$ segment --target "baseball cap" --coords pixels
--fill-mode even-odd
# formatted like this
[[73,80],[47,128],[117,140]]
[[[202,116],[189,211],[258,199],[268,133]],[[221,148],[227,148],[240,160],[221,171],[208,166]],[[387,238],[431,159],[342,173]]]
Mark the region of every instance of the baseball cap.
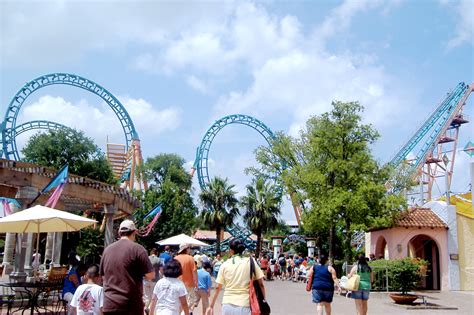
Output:
[[120,232],[124,232],[135,231],[136,229],[134,222],[130,220],[125,220],[121,222],[119,229]]

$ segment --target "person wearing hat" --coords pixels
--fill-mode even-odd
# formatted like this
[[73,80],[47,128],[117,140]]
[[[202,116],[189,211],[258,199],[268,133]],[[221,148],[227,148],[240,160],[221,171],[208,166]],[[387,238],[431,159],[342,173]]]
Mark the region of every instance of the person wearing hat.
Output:
[[137,230],[133,221],[129,220],[125,220],[120,224],[119,231],[120,239],[107,247],[103,253],[100,264],[100,274],[103,279],[104,295],[103,314],[143,314],[144,310],[143,295],[143,278],[150,281],[154,279],[155,275],[154,269],[148,257],[146,250],[140,245],[135,242],[136,238]]
[[188,293],[187,298],[188,308],[192,309],[196,301],[196,291],[198,287],[198,280],[196,264],[194,258],[189,254],[190,246],[189,244],[180,244],[178,254],[175,258],[181,265],[182,271],[181,279],[185,285]]

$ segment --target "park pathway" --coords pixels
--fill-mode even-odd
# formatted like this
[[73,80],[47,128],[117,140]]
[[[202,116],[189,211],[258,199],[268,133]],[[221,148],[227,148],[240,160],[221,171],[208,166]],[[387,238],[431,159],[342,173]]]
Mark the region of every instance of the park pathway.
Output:
[[[457,307],[457,310],[435,310],[431,309],[421,310],[409,310],[405,307],[394,305],[386,293],[371,293],[369,301],[369,315],[401,315],[405,314],[420,315],[442,314],[461,315],[474,315],[474,292],[424,292],[419,294],[427,295],[427,301],[447,307]],[[267,298],[272,310],[272,314],[277,315],[316,315],[316,307],[311,301],[311,294],[305,291],[305,286],[303,283],[275,280],[277,281],[266,281]],[[342,296],[336,295],[332,304],[332,315],[347,315],[356,314],[355,309],[354,301]],[[216,303],[215,314],[220,315],[220,304]],[[201,306],[195,310],[194,315],[201,315]]]

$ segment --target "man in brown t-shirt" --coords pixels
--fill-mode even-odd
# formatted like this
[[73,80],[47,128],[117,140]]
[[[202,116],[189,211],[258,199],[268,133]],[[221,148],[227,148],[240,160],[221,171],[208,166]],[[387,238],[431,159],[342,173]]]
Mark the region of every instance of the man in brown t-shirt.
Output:
[[155,273],[146,251],[141,245],[135,243],[137,229],[131,220],[124,220],[120,225],[119,232],[120,240],[110,245],[104,250],[100,265],[100,273],[103,278],[104,295],[103,310],[103,314],[115,314],[119,315],[132,314],[142,315],[144,311],[144,306],[142,298],[143,294],[143,277],[148,280],[154,279]]
[[178,255],[174,258],[180,262],[182,269],[182,274],[181,279],[185,285],[188,293],[187,296],[188,307],[192,310],[197,299],[196,292],[198,285],[197,269],[196,264],[193,257],[189,253],[190,244],[181,244],[179,248]]

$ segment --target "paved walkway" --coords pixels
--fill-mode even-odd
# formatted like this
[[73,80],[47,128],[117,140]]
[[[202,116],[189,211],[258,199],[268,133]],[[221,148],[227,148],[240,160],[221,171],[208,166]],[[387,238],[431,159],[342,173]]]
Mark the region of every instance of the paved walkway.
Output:
[[[467,292],[416,292],[427,297],[427,302],[437,304],[446,307],[457,307],[457,310],[442,310],[424,309],[408,310],[407,307],[395,305],[387,295],[386,293],[371,293],[369,301],[369,314],[378,315],[394,315],[411,314],[416,315],[447,314],[474,315],[474,292]],[[297,283],[286,281],[274,280],[276,281],[266,281],[267,298],[272,310],[272,314],[277,315],[316,315],[316,307],[311,301],[311,294],[305,291],[305,285],[302,283]],[[342,296],[336,295],[332,304],[332,315],[342,315],[356,314],[354,301]],[[220,314],[220,304],[215,306],[215,314]],[[201,315],[201,305],[194,312],[195,315]]]

